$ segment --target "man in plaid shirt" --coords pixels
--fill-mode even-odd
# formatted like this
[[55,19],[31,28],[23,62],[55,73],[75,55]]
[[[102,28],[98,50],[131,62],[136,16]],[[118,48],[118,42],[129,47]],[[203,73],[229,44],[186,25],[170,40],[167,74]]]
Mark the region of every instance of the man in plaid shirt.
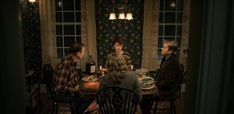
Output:
[[[78,76],[79,78],[78,73],[76,69],[77,61],[83,58],[83,57],[85,53],[85,49],[84,44],[80,43],[75,43],[77,44],[73,44],[70,49],[71,49],[71,53],[63,58],[58,64],[56,68],[54,73],[53,80],[55,86],[55,90],[56,94],[60,95],[67,97],[73,97],[75,102],[76,102],[79,97],[77,93],[78,93],[79,89]],[[75,106],[75,108],[78,108],[80,106]],[[75,111],[78,112],[79,109]],[[74,103],[77,104],[79,103]]]

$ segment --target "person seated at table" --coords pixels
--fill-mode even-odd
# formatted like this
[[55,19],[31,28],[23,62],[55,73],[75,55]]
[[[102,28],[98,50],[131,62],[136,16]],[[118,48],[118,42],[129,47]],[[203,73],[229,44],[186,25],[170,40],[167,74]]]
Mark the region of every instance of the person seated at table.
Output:
[[158,89],[158,95],[165,96],[173,95],[177,94],[179,84],[178,80],[178,76],[180,73],[180,64],[176,53],[177,49],[177,45],[175,41],[173,40],[164,40],[163,43],[163,47],[161,51],[161,54],[164,56],[161,62],[160,66],[159,73],[156,80],[156,86]]
[[[112,44],[115,50],[115,52],[113,52],[107,55],[107,59],[108,59],[112,56],[116,54],[118,55],[122,55],[124,58],[126,62],[127,67],[128,65],[129,70],[133,70],[133,63],[129,53],[125,51],[123,51],[124,43],[123,38],[121,37],[114,37]],[[106,71],[108,70],[104,68],[103,68],[99,70]]]
[[[140,83],[136,75],[138,75],[133,71],[129,71],[128,66],[127,68],[126,62],[123,56],[121,55],[116,54],[111,54],[107,60],[106,64],[107,68],[107,72],[100,80],[100,89],[108,87],[115,86],[126,88],[132,90],[137,93],[139,101],[140,103],[142,98],[141,92],[141,88]],[[94,108],[98,107],[96,105],[96,102],[93,102],[86,111],[87,112],[92,111],[97,109]],[[137,112],[138,111],[140,110],[138,106]]]
[[139,80],[138,80],[135,72],[129,70],[126,64],[125,58],[121,55],[116,54],[112,54],[107,60],[107,70],[108,70],[106,74],[100,81],[100,88],[103,88],[111,86],[117,86],[115,85],[122,87],[130,89],[134,91],[138,94],[139,99],[141,102],[141,88]]
[[[53,78],[55,89],[56,94],[62,96],[73,97],[77,101],[79,97],[78,95],[79,91],[79,86],[80,88],[79,81],[78,77],[79,77],[76,69],[76,65],[78,60],[82,59],[85,53],[85,47],[83,43],[76,43],[71,46],[70,51],[71,53],[66,56],[60,60],[56,67]],[[78,104],[82,101],[79,99],[79,103],[76,102],[74,106],[75,108],[76,106],[75,113],[82,113],[82,111],[81,106],[76,105]],[[83,108],[83,109],[84,110],[86,107]]]

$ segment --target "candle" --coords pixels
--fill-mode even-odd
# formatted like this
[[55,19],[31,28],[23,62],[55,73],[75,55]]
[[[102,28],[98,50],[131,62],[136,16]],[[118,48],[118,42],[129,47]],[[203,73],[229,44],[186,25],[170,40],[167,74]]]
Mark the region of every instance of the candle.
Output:
[[100,65],[99,69],[102,69],[102,66]]
[[133,70],[133,65],[131,65],[131,70]]

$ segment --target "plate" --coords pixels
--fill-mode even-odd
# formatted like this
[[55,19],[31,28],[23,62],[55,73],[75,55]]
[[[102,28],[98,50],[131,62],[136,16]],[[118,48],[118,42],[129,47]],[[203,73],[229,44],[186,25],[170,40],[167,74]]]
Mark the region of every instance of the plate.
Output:
[[86,76],[82,78],[82,81],[87,82],[94,82],[98,81],[98,78],[96,76],[92,75],[90,76]]
[[144,68],[140,69],[137,69],[136,72],[138,75],[144,75],[148,74],[149,70]]
[[152,86],[145,88],[140,88],[143,90],[148,90],[152,89],[156,87],[154,84],[153,86]]

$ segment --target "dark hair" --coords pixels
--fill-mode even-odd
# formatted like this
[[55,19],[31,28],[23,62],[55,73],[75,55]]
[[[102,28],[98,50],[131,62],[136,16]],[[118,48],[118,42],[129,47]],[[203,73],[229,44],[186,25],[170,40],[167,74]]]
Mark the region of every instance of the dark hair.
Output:
[[123,39],[122,37],[114,37],[112,45],[113,43],[113,46],[116,42],[117,43],[121,45],[123,45],[124,44]]
[[73,53],[79,52],[83,49],[81,48],[84,47],[84,44],[80,42],[73,44],[70,48],[70,52]]

